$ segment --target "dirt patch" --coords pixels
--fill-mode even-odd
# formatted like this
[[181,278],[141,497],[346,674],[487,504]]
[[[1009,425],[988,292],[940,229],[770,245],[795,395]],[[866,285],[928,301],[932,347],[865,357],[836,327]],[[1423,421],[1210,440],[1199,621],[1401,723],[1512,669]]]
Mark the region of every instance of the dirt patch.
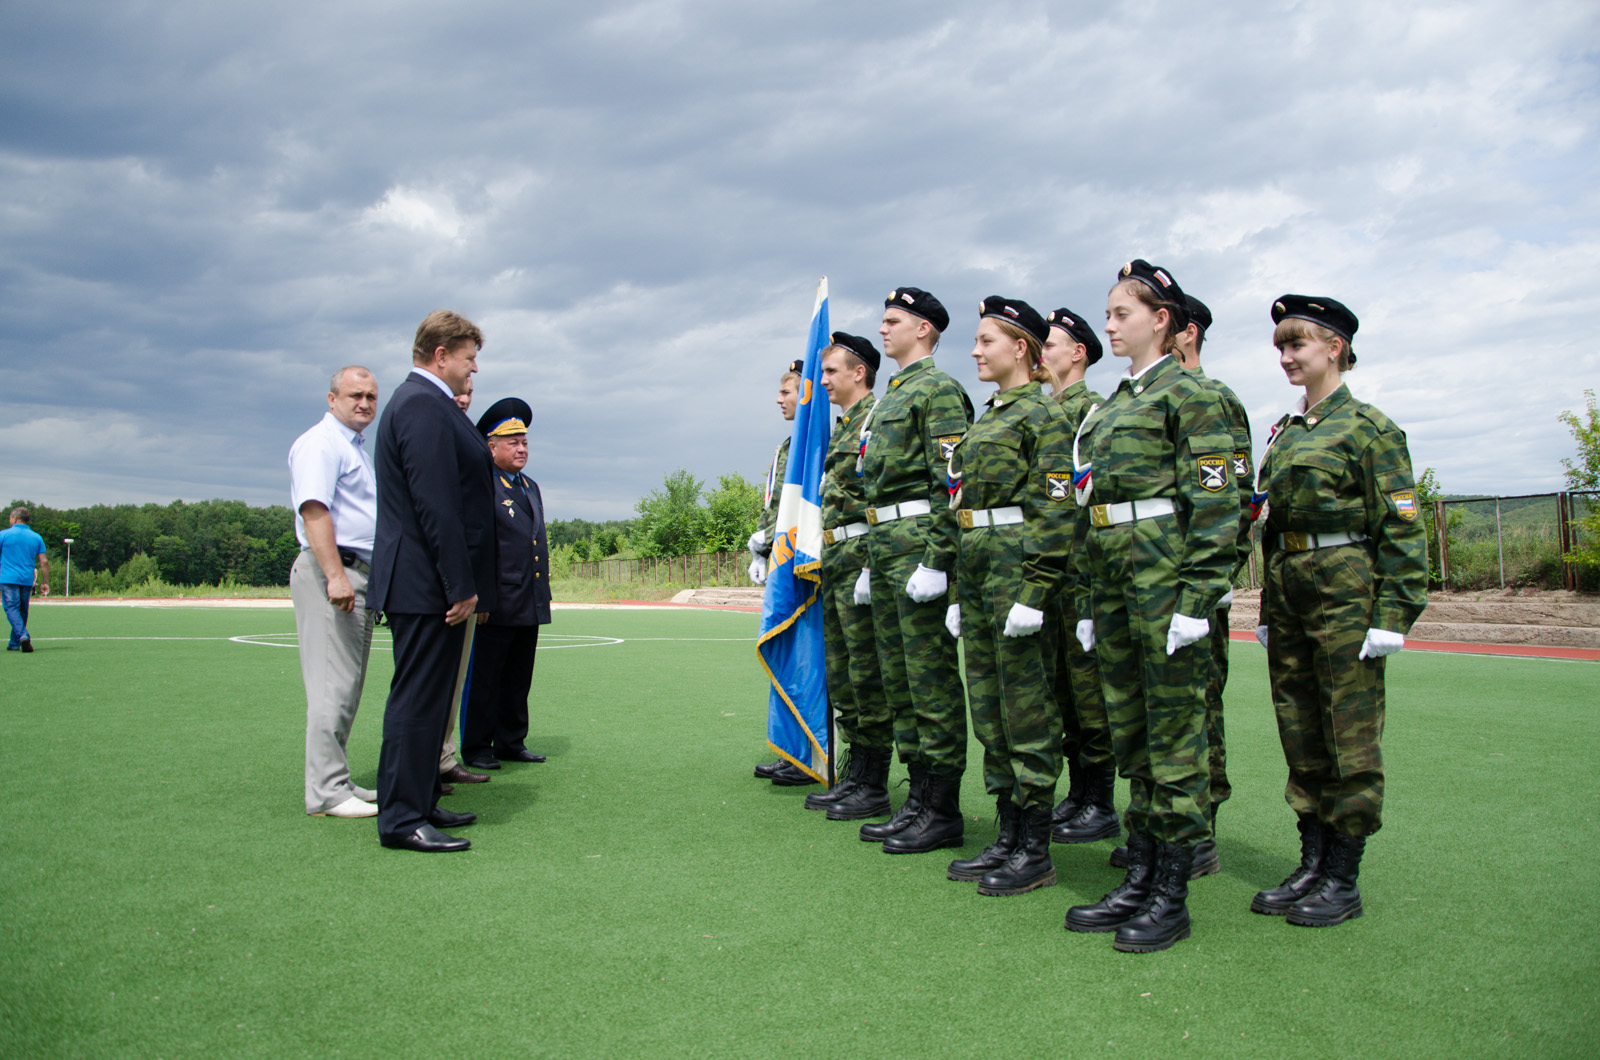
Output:
[[[1465,643],[1508,644],[1600,648],[1600,596],[1563,591],[1510,589],[1472,592],[1431,592],[1426,610],[1410,634],[1417,639]],[[1259,591],[1237,592],[1229,623],[1231,629],[1253,629],[1259,622]]]

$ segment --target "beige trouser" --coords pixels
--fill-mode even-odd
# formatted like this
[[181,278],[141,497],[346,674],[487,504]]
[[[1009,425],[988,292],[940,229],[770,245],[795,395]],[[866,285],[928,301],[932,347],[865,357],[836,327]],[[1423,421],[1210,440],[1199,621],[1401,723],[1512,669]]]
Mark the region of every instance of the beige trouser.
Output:
[[354,796],[345,749],[362,693],[372,639],[373,615],[364,606],[367,577],[350,567],[344,570],[356,595],[352,612],[342,612],[328,601],[326,578],[311,551],[302,550],[292,566],[290,580],[302,674],[307,697],[305,777],[305,804],[307,814],[322,813]]
[[466,684],[476,626],[476,616],[467,619],[467,627],[455,689],[454,701],[449,714],[446,732],[441,750],[439,772],[445,773],[459,764],[457,754],[459,747],[457,732],[457,719],[465,700]]

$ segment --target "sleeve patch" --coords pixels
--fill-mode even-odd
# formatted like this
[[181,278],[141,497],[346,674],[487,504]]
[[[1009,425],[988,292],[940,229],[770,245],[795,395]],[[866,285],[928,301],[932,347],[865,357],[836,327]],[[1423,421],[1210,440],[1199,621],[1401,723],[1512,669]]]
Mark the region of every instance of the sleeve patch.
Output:
[[1072,492],[1070,472],[1064,471],[1060,472],[1045,472],[1045,491],[1048,499],[1054,501],[1060,501],[1068,499]]
[[951,458],[957,445],[961,439],[961,435],[947,435],[936,438],[939,445],[941,458],[948,460]]
[[1229,484],[1228,461],[1224,456],[1203,456],[1198,458],[1198,484],[1205,490],[1211,492],[1221,491]]
[[1400,518],[1408,522],[1414,522],[1418,516],[1418,506],[1414,490],[1407,489],[1393,492],[1389,496],[1394,505],[1396,513]]
[[1236,478],[1242,479],[1249,474],[1249,461],[1247,452],[1239,450],[1235,450],[1233,454],[1233,472]]

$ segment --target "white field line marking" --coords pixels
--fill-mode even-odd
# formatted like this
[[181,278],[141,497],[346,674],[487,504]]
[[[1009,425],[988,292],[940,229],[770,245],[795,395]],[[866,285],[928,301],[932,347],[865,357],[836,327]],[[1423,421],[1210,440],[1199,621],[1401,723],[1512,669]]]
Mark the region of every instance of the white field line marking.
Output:
[[[567,634],[551,634],[540,637],[540,648],[556,649],[610,646],[626,643],[622,638]],[[235,636],[226,639],[235,643],[293,649],[297,648],[296,633],[271,633]],[[381,651],[392,651],[392,639],[383,639],[375,636],[371,649]],[[546,644],[548,640],[563,640],[573,642]]]

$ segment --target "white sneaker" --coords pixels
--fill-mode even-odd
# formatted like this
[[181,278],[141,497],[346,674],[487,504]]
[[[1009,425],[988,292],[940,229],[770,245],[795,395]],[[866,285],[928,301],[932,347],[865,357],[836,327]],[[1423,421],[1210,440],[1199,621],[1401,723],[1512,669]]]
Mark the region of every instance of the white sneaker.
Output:
[[352,784],[352,789],[356,798],[364,801],[376,803],[377,795],[376,791],[358,786]]
[[362,818],[375,816],[379,813],[378,805],[353,796],[336,806],[315,815],[348,818]]

